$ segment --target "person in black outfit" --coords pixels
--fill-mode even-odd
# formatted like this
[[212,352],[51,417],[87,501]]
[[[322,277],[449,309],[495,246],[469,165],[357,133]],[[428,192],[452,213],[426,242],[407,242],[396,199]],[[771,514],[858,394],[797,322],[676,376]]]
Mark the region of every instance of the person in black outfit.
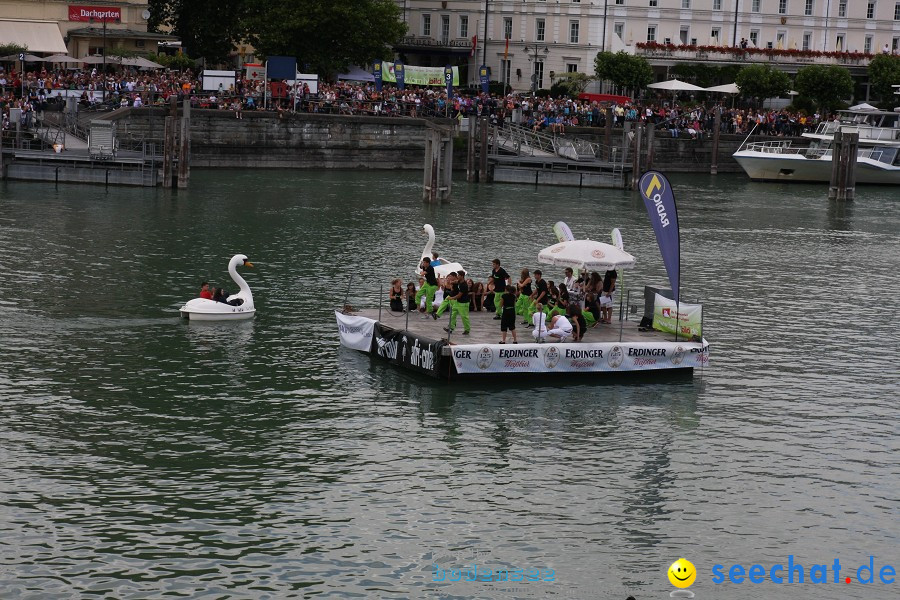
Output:
[[505,288],[506,291],[501,296],[498,306],[502,313],[500,326],[502,334],[501,344],[505,344],[508,330],[512,332],[513,343],[517,343],[517,335],[515,330],[516,324],[515,304],[516,302],[515,293],[516,289],[510,285]]
[[490,276],[494,284],[494,303],[496,307],[496,313],[495,320],[501,319],[501,298],[505,291],[509,283],[510,277],[508,273],[500,266],[500,260],[496,257],[492,262],[493,268]]
[[573,325],[574,335],[574,341],[581,341],[583,338],[586,332],[587,325],[581,309],[577,304],[573,303],[567,307],[566,314]]
[[416,309],[416,288],[414,283],[409,282],[406,287],[407,307],[408,312],[414,312]]
[[223,288],[216,288],[212,299],[217,302],[226,303],[226,299],[227,295],[225,293]]
[[[533,307],[538,304],[544,304],[547,300],[549,289],[547,283],[547,281],[542,279],[542,270],[534,270],[534,291],[530,296],[531,303],[530,306]],[[529,326],[531,323],[529,319],[534,310],[530,310],[529,314],[525,315],[526,320],[522,323]]]
[[403,296],[404,292],[402,285],[402,281],[398,279],[393,280],[389,295],[390,310],[396,312],[404,312]]

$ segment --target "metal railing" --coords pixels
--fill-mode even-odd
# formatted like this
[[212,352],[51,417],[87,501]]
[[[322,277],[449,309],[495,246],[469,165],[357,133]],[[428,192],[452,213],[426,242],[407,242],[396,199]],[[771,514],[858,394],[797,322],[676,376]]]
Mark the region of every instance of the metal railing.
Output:
[[568,138],[534,131],[524,127],[510,124],[506,124],[503,128],[492,127],[489,134],[489,142],[496,150],[502,148],[521,156],[557,156],[577,161],[594,161],[609,157],[612,162],[619,162],[624,160],[624,153],[615,148],[609,148],[605,145],[578,138]]

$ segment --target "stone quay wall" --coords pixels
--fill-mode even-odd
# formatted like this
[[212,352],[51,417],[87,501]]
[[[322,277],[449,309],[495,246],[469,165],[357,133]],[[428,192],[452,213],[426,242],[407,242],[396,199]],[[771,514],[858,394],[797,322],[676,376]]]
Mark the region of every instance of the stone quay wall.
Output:
[[[224,110],[191,109],[191,158],[193,167],[223,168],[394,169],[421,170],[424,166],[426,121],[421,119],[300,113],[244,112],[243,119],[236,119],[233,112]],[[712,156],[712,135],[706,135],[702,139],[672,138],[667,130],[657,130],[655,134],[653,168],[664,171],[709,173]],[[143,140],[156,142],[161,149],[166,110],[155,108],[128,108],[115,111],[107,117],[117,121],[120,140],[127,145]],[[718,171],[722,173],[743,172],[731,156],[747,136],[722,134],[719,141]],[[604,130],[600,128],[568,128],[566,134],[604,144]],[[454,170],[464,170],[466,162],[466,133],[461,133],[455,142]],[[613,145],[620,145],[624,131],[616,128],[613,132]],[[794,145],[806,146],[807,140],[795,139]],[[441,123],[452,126],[452,119]],[[749,140],[768,139],[755,136]]]

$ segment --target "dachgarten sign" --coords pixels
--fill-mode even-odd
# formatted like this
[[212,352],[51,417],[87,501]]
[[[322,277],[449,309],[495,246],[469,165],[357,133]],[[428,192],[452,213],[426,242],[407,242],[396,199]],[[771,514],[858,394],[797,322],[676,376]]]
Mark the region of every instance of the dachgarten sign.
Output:
[[97,6],[73,5],[69,5],[69,21],[80,21],[87,22],[91,21],[102,22],[112,22],[121,21],[121,7]]

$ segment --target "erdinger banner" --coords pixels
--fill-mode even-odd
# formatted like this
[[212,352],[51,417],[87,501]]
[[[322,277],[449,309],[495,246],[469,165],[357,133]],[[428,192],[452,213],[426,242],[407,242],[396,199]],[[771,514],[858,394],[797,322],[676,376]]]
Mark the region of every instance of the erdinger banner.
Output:
[[376,322],[375,320],[363,317],[350,315],[346,315],[336,311],[335,313],[339,330],[341,344],[346,347],[367,352],[371,351],[374,327]]
[[376,322],[375,326],[373,354],[406,368],[436,377],[440,377],[441,350],[445,343],[419,338],[408,331],[389,329]]
[[658,343],[634,343],[556,344],[456,345],[452,347],[452,355],[458,374],[488,374],[576,372],[612,372],[697,367],[704,365],[708,359],[708,348],[698,343],[683,343],[662,342]]
[[639,188],[655,232],[658,244],[676,301],[680,300],[680,245],[679,228],[674,194],[670,183],[663,174],[655,171],[647,171],[641,176]]

